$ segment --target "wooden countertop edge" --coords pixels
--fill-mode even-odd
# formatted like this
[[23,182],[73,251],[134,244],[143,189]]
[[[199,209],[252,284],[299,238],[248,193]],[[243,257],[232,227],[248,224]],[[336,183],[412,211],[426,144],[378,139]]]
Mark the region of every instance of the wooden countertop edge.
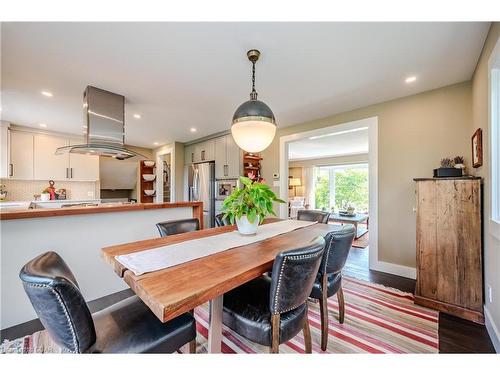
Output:
[[175,203],[146,203],[128,204],[112,206],[84,207],[73,207],[53,209],[28,209],[16,211],[0,212],[0,220],[9,220],[34,218],[51,217],[93,214],[128,211],[135,211],[151,209],[177,208],[182,207],[198,207],[202,206],[202,202],[177,202]]

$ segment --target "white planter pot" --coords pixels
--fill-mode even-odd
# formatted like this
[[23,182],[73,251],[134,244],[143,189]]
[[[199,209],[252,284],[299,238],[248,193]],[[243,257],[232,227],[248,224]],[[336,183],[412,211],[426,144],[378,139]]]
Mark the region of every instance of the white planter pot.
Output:
[[257,216],[254,222],[255,223],[250,223],[246,215],[245,215],[240,218],[242,219],[235,218],[239,233],[243,235],[255,235],[259,224],[259,216]]
[[49,201],[50,199],[50,193],[42,193],[40,197],[40,200],[43,201]]

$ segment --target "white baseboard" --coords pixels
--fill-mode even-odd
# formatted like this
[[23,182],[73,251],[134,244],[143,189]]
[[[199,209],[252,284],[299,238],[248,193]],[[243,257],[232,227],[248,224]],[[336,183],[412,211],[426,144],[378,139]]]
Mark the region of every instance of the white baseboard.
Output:
[[412,279],[416,279],[416,269],[411,267],[404,266],[386,262],[380,261],[376,261],[375,264],[370,264],[370,269],[373,270],[383,272],[400,276]]
[[500,354],[500,334],[498,329],[495,323],[492,318],[490,313],[485,304],[484,306],[485,321],[485,325],[496,352]]

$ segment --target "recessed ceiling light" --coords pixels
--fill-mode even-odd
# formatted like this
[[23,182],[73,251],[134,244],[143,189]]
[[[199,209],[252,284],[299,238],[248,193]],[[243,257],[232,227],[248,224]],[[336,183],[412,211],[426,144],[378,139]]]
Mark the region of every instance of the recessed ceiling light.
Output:
[[193,127],[191,129],[190,127],[190,132],[194,133],[197,132],[197,129]]
[[53,94],[51,92],[45,91],[41,91],[41,94],[47,97],[53,97]]
[[46,128],[48,126],[46,124],[42,123],[40,123],[39,126],[43,128]]
[[406,83],[411,83],[416,81],[416,76],[409,76],[411,77],[407,77],[405,80]]
[[159,142],[154,142],[153,145],[159,145]]
[[134,114],[133,117],[137,119],[140,119],[141,117],[141,115],[139,114]]

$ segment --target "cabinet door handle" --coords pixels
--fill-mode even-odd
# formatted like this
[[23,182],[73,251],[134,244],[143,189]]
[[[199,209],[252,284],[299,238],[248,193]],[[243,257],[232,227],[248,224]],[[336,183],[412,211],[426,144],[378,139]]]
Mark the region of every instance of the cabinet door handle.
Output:
[[70,177],[72,180],[73,176],[73,168],[70,168]]
[[224,176],[228,176],[228,165],[224,165]]
[[68,180],[69,176],[69,168],[66,168],[66,177]]
[[13,164],[11,164],[13,163],[9,164],[9,177],[13,177]]
[[205,159],[205,150],[202,150],[201,155],[201,160],[204,161]]
[[194,153],[191,153],[191,161],[193,164],[194,160]]

